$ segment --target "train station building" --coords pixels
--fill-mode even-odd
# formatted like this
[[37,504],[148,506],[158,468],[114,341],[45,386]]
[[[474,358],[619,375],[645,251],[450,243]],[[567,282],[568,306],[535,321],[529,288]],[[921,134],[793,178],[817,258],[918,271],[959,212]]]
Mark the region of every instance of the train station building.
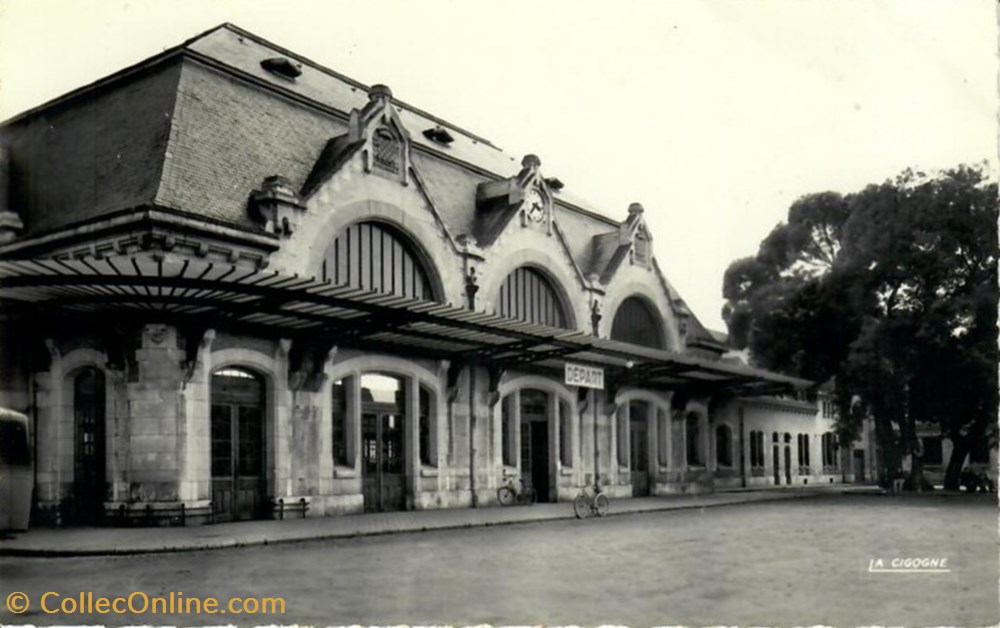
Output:
[[864,443],[837,448],[830,416],[805,395],[812,383],[725,360],[725,337],[704,328],[657,263],[642,204],[599,209],[578,198],[533,155],[511,157],[487,140],[397,99],[386,85],[366,86],[227,23],[166,52],[8,120],[0,128],[0,404],[31,417],[36,522],[173,525],[409,509],[454,508],[493,505],[504,473],[519,473],[543,501],[568,501],[596,479],[611,497],[711,491],[723,487],[853,481],[852,456],[870,469]]

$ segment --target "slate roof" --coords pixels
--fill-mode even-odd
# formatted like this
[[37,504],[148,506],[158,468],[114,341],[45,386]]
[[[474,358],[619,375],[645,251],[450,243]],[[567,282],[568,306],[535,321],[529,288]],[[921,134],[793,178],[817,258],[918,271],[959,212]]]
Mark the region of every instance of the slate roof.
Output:
[[[367,105],[369,87],[230,24],[223,24],[163,53],[22,114],[0,125],[0,143],[12,148],[14,209],[22,212],[27,237],[139,207],[159,207],[251,231],[261,231],[247,211],[247,197],[267,176],[282,175],[297,190],[311,191],[358,147],[345,140],[350,112]],[[475,192],[480,183],[512,177],[520,170],[520,158],[506,154],[488,140],[394,98],[397,115],[410,134],[411,158],[429,195],[453,234],[475,232]],[[619,224],[564,189],[555,194],[555,213],[572,255],[584,272],[614,262],[593,247],[594,237],[617,232]],[[277,57],[286,57],[302,73],[293,79],[266,71],[260,62]],[[424,129],[444,127],[455,140],[445,147],[423,135]],[[694,336],[708,336],[692,317]],[[674,300],[678,295],[663,277],[664,287]],[[610,247],[611,259],[623,249]]]

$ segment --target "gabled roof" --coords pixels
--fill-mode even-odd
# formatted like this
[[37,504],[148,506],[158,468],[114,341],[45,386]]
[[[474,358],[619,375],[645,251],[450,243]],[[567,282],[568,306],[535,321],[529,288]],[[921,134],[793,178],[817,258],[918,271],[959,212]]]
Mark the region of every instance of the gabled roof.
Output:
[[[279,175],[306,196],[359,149],[360,144],[348,135],[350,112],[368,105],[370,87],[230,24],[223,24],[145,61],[22,114],[0,125],[0,144],[11,146],[15,169],[47,184],[36,187],[14,181],[17,211],[29,208],[22,239],[139,207],[158,208],[253,232],[262,231],[247,210],[248,195],[268,177]],[[451,234],[479,233],[495,237],[512,216],[497,216],[495,224],[476,223],[475,189],[517,175],[520,162],[482,137],[393,98],[394,115],[409,133],[412,163],[422,182],[422,190]],[[627,251],[620,245],[591,245],[620,224],[573,196],[571,186],[551,193],[559,223],[567,227],[568,238],[559,237],[582,277],[589,268],[602,267],[611,272],[624,261]],[[444,129],[454,140],[445,145],[424,135],[426,129]],[[658,271],[666,291],[674,298],[676,294]],[[275,73],[264,66],[296,70]]]
[[307,198],[334,173],[342,167],[364,144],[363,140],[352,141],[347,134],[342,134],[328,141],[301,188],[300,193],[301,198]]

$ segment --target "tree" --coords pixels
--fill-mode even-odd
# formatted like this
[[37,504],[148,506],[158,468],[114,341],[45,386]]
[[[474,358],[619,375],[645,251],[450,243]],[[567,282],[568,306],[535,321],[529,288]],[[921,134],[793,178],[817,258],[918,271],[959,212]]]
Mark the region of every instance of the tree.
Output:
[[843,196],[833,192],[805,196],[791,206],[788,221],[775,228],[764,240],[756,256],[734,261],[724,279],[724,315],[737,347],[749,348],[756,364],[819,381],[835,378],[843,433],[854,433],[862,416],[872,415],[885,464],[882,479],[899,472],[903,455],[914,456],[914,484],[921,483],[921,452],[916,430],[917,422],[935,422],[955,445],[946,476],[945,487],[956,488],[964,459],[974,445],[991,436],[997,410],[997,187],[982,167],[960,166],[933,176],[907,169],[895,179]]

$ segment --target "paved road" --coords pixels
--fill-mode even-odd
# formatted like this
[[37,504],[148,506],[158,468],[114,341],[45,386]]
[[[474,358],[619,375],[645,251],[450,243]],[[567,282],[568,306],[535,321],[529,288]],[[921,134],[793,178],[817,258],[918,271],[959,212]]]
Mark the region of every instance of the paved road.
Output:
[[[0,623],[68,624],[99,623],[114,625],[132,622],[179,625],[300,623],[327,624],[553,624],[816,625],[994,625],[1000,622],[996,502],[952,497],[888,497],[836,495],[811,499],[615,517],[601,520],[541,522],[521,525],[174,554],[96,558],[0,558],[3,598],[11,591],[25,591],[33,601],[29,613],[15,617],[0,611]],[[48,590],[70,595],[82,590],[113,597],[143,590],[150,596],[181,592],[186,597],[285,597],[286,614],[254,616],[170,615],[119,618],[112,615],[44,615],[38,608],[39,597]],[[946,557],[951,573],[867,573],[871,559]]]

